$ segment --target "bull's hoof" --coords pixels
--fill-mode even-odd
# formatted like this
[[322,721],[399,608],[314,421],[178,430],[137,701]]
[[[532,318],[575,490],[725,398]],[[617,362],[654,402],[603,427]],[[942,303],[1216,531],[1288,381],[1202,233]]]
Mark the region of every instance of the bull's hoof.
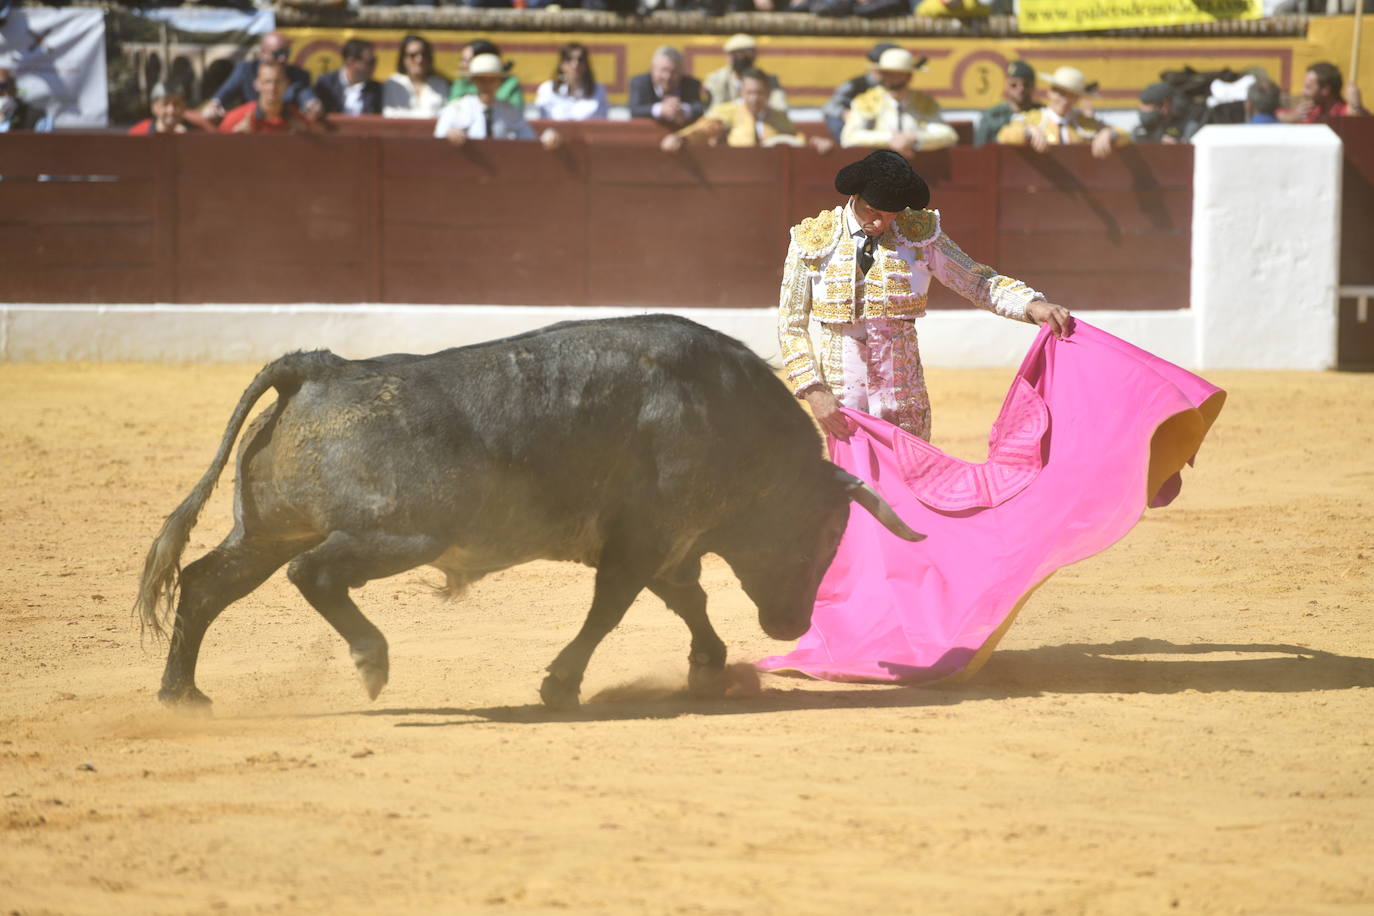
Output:
[[386,644],[351,650],[350,655],[353,660],[359,676],[371,700],[375,700],[389,680],[389,663],[388,650]]
[[719,666],[706,666],[690,665],[688,675],[688,691],[693,696],[701,698],[718,698],[724,696],[730,686],[731,681],[723,665]]
[[211,715],[212,701],[192,684],[188,687],[176,688],[161,688],[158,693],[158,699],[164,705],[182,714],[195,715]]
[[570,683],[558,678],[554,674],[550,674],[544,678],[540,688],[541,699],[547,709],[558,711],[570,711],[578,709],[580,705],[579,693],[580,689],[580,683]]

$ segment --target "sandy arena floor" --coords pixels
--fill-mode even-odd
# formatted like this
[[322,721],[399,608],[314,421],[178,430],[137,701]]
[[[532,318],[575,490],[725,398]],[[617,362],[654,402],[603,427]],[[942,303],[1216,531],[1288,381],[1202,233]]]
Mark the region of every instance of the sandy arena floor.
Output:
[[[233,404],[256,367],[0,365],[0,664],[0,913],[518,912],[641,913],[1374,913],[1374,375],[1216,372],[1232,396],[1175,505],[1150,514],[1120,546],[1055,576],[1031,602],[981,675],[959,688],[902,689],[765,678],[761,696],[702,704],[672,694],[685,678],[686,629],[648,595],[594,657],[583,696],[610,692],[575,716],[549,715],[534,703],[543,667],[578,627],[591,594],[589,570],[537,563],[481,581],[460,604],[442,604],[430,594],[440,574],[425,569],[367,586],[358,602],[392,641],[392,684],[369,704],[341,642],[280,574],[222,616],[205,643],[198,683],[216,702],[214,719],[179,718],[156,705],[163,647],[141,643],[129,611],[144,552],[162,520],[206,468]],[[933,371],[937,444],[977,459],[1011,372]],[[706,571],[714,621],[737,661],[775,652],[727,568],[717,560]],[[219,540],[229,527],[229,472],[192,537],[188,559]]]

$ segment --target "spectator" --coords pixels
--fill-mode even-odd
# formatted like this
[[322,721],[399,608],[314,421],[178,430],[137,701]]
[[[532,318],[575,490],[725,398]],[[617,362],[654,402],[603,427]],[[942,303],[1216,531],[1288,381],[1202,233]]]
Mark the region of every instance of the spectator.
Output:
[[288,84],[285,101],[313,119],[323,115],[323,106],[310,88],[310,76],[304,69],[288,63],[291,47],[290,40],[280,32],[274,31],[263,36],[254,59],[239,62],[229,76],[201,110],[202,116],[213,124],[219,123],[228,110],[240,107],[245,103],[256,101],[258,97],[256,88],[258,67],[266,63],[284,66]]
[[150,106],[152,117],[139,122],[128,130],[129,135],[142,135],[191,132],[200,129],[185,120],[186,104],[184,93],[178,86],[159,83],[150,92]]
[[[493,54],[479,54],[471,58],[466,75],[476,92],[461,96],[444,106],[436,122],[435,136],[460,146],[471,140],[493,139],[498,140],[536,140],[534,130],[525,119],[522,111],[496,94],[506,78],[507,69],[499,57]],[[538,138],[547,150],[561,146],[562,137],[550,127]]]
[[1280,105],[1281,95],[1279,88],[1273,81],[1266,78],[1257,78],[1249,87],[1245,101],[1245,122],[1252,124],[1273,124],[1280,123],[1276,114]]
[[1146,87],[1139,96],[1139,123],[1132,133],[1133,142],[1176,144],[1185,141],[1184,131],[1176,112],[1176,107],[1179,103],[1174,90],[1168,83],[1156,82]]
[[[757,56],[757,41],[747,34],[735,34],[725,42],[723,48],[729,59],[728,64],[708,74],[702,84],[710,105],[739,100],[741,94],[742,73],[755,68]],[[783,112],[787,110],[787,99],[775,76],[767,76],[770,87],[769,106]]]
[[536,93],[535,104],[538,118],[561,121],[576,121],[607,118],[609,108],[606,88],[596,82],[586,47],[579,42],[570,42],[560,47],[560,59],[552,78],[539,86]]
[[1046,106],[1021,114],[997,134],[997,143],[1011,145],[1030,145],[1036,152],[1045,152],[1050,145],[1091,143],[1093,157],[1104,158],[1110,156],[1114,146],[1129,143],[1129,135],[1080,112],[1074,107],[1089,88],[1083,73],[1074,68],[1063,65],[1047,78],[1048,100]]
[[652,118],[666,128],[677,130],[693,122],[704,114],[703,85],[692,76],[685,74],[682,54],[672,46],[662,46],[655,51],[649,72],[632,77],[629,88],[629,106],[632,118]]
[[[472,61],[476,56],[489,55],[501,60],[501,52],[495,44],[485,39],[476,39],[463,46],[460,56],[461,74],[453,83],[449,95],[449,100],[453,101],[467,95],[473,95],[477,91],[474,82],[465,75],[469,70]],[[505,75],[496,92],[495,98],[512,106],[522,113],[525,107],[523,92],[518,78],[508,72],[513,68],[511,62],[503,62]]]
[[256,100],[245,103],[228,112],[219,125],[219,132],[224,133],[280,134],[310,131],[310,123],[296,105],[288,100],[290,80],[286,65],[275,63],[260,63],[256,70],[254,86]]
[[449,97],[450,83],[436,73],[433,60],[433,47],[426,38],[412,34],[406,36],[401,43],[395,72],[382,86],[383,116],[405,118],[436,118]]
[[382,109],[382,86],[372,78],[376,63],[375,51],[371,42],[355,38],[346,41],[341,51],[343,62],[341,67],[320,77],[313,90],[327,113],[355,116],[362,114],[380,114]]
[[[888,42],[879,42],[870,49],[867,55],[870,67],[865,73],[850,79],[837,88],[831,98],[822,108],[823,119],[833,138],[838,142],[847,116],[854,98],[879,84],[877,64],[883,52],[899,46]],[[922,68],[925,58],[917,63],[917,69]]]
[[979,0],[922,0],[915,6],[914,17],[971,19],[983,18],[993,14],[992,6]]
[[[784,111],[772,107],[770,97],[773,85],[767,74],[755,68],[740,73],[741,85],[740,99],[715,104],[695,123],[677,132],[666,135],[661,142],[661,148],[668,152],[678,152],[686,142],[704,141],[711,145],[718,145],[723,135],[727,145],[733,147],[751,147],[785,145],[800,147],[808,145]],[[828,138],[815,138],[810,144],[820,152],[828,152],[834,145]]]
[[1367,114],[1362,105],[1358,87],[1351,83],[1346,89],[1345,98],[1342,99],[1342,75],[1336,66],[1324,62],[1312,65],[1306,72],[1299,103],[1295,108],[1280,111],[1277,116],[1279,120],[1288,123],[1325,123],[1335,117]]
[[17,81],[12,71],[6,68],[0,68],[0,133],[24,131],[41,132],[50,132],[52,128],[51,120],[43,109],[36,108],[19,99]]
[[841,135],[841,144],[846,147],[886,147],[905,156],[919,150],[936,150],[954,145],[958,141],[954,129],[943,122],[939,106],[930,95],[911,89],[910,84],[918,63],[909,52],[900,47],[883,51],[877,65],[879,84],[855,98]]
[[979,146],[995,142],[998,132],[1017,116],[1041,107],[1041,103],[1035,101],[1035,71],[1025,60],[1014,60],[1007,68],[1003,95],[1004,101],[983,112],[975,128],[974,145]]

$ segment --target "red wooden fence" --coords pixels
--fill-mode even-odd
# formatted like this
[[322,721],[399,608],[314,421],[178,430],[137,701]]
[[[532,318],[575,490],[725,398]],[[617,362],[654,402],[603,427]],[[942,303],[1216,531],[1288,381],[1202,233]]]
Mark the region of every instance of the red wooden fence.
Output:
[[[739,307],[774,303],[788,225],[839,202],[831,180],[856,151],[691,149],[675,157],[624,133],[587,132],[552,154],[531,143],[475,142],[459,148],[426,137],[349,135],[128,137],[101,135],[16,135],[0,138],[0,300],[12,302],[113,303],[348,303],[352,302]],[[1056,149],[1045,155],[1009,148],[959,148],[920,155],[916,167],[929,181],[946,230],[972,255],[1076,308],[1186,308],[1189,290],[1192,152],[1188,147],[1132,147],[1099,162],[1084,149]],[[963,301],[943,290],[932,296],[932,307],[959,307]]]

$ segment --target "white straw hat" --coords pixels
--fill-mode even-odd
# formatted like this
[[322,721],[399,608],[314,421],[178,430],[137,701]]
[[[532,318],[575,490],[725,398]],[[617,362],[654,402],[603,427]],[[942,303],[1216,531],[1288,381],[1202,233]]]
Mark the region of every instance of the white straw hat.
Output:
[[478,76],[503,76],[505,71],[502,61],[498,55],[487,53],[474,56],[468,65],[467,76],[471,77]]
[[739,33],[732,36],[724,43],[723,50],[727,52],[750,50],[757,48],[757,42],[752,36],[743,33]]
[[1087,82],[1083,73],[1077,69],[1069,66],[1061,66],[1048,77],[1043,77],[1043,81],[1047,84],[1077,95],[1087,94]]
[[875,68],[882,71],[892,71],[914,73],[917,68],[916,60],[910,52],[902,48],[890,48],[881,53]]

